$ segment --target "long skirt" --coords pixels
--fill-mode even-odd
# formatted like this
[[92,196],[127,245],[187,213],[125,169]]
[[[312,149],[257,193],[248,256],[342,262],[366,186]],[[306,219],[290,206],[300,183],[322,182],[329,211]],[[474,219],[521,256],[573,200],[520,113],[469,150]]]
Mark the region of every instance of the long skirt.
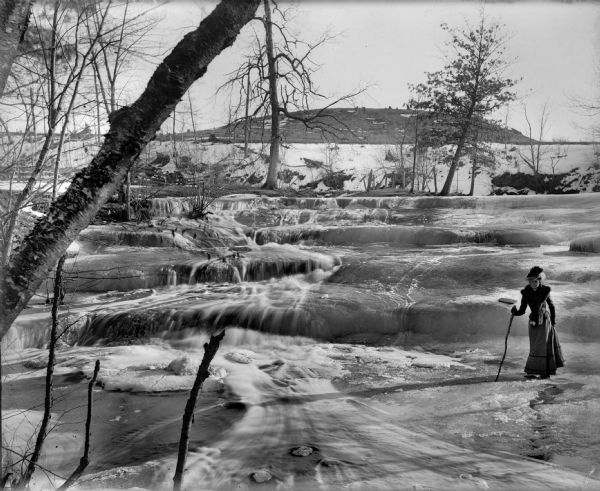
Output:
[[561,348],[555,330],[548,317],[544,316],[544,322],[540,325],[529,325],[529,332],[530,350],[525,367],[525,373],[546,376],[556,374],[556,369],[564,366],[564,361]]

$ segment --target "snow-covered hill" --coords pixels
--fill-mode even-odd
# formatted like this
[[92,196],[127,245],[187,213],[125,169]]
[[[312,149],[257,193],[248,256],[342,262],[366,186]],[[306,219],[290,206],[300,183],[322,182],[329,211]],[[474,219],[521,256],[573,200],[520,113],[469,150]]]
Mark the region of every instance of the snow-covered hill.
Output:
[[[410,145],[352,144],[299,143],[283,145],[281,151],[280,188],[358,191],[403,184],[409,187],[413,164],[413,157]],[[197,181],[212,182],[233,182],[256,185],[264,181],[267,169],[268,146],[250,143],[248,156],[244,157],[243,145],[239,144],[185,140],[180,142],[164,141],[153,141],[142,154],[139,164],[133,173],[133,182],[147,179],[172,183]],[[555,175],[555,188],[559,192],[588,192],[600,190],[600,144],[543,144],[541,148],[542,156],[539,171],[548,181]],[[475,179],[474,195],[526,192],[513,189],[505,182],[528,182],[522,176],[534,174],[525,161],[531,150],[529,146],[494,143],[492,147],[495,161],[493,167],[482,169]],[[443,148],[417,158],[415,189],[419,191],[434,192],[442,188],[449,167],[441,162],[451,153],[451,148]],[[62,159],[65,184],[73,171],[90,162],[98,147],[95,139],[69,141]],[[451,192],[459,194],[468,194],[471,186],[471,162],[468,157],[464,157],[455,177]],[[21,171],[14,176],[13,189],[17,189],[25,183],[35,152],[35,143],[26,143],[23,149]],[[48,171],[42,177],[43,181],[50,182],[52,157],[49,157]],[[5,173],[0,178],[5,189],[10,176]],[[522,178],[513,178],[520,173]]]

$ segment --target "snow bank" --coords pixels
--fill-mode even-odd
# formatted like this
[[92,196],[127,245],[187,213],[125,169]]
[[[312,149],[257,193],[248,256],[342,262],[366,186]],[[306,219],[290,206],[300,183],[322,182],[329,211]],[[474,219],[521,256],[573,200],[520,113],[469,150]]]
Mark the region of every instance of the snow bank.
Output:
[[[403,174],[401,162],[391,161],[386,156],[399,153],[396,145],[310,143],[312,144],[287,144],[281,147],[280,187],[300,188],[304,187],[318,191],[326,191],[333,188],[349,191],[365,191],[368,185],[372,188],[391,183],[393,173],[400,182]],[[222,143],[201,143],[183,142],[178,150],[181,157],[186,157],[186,169],[176,169],[171,161],[163,167],[165,173],[176,171],[187,176],[191,167],[204,170],[202,176],[209,181],[226,175],[228,180],[250,184],[257,184],[263,181],[267,171],[265,146],[261,144],[249,144],[250,156],[245,159],[242,145]],[[597,144],[544,144],[542,150],[545,155],[539,169],[540,173],[551,175],[572,173],[568,182],[563,183],[566,191],[592,191],[599,187]],[[491,145],[495,155],[496,166],[493,170],[482,169],[475,181],[474,195],[491,195],[493,189],[491,177],[509,173],[533,174],[520,155],[527,155],[530,149],[527,145],[505,145],[496,143]],[[65,165],[70,172],[90,162],[94,152],[86,151],[89,142],[78,141],[68,150]],[[463,157],[454,178],[451,193],[468,194],[471,186],[471,164],[468,157]],[[153,202],[152,214],[180,215],[189,210],[189,201],[177,204]],[[158,154],[168,156],[172,153],[171,142],[154,141],[149,144],[145,153],[147,163],[155,160]],[[411,145],[406,145],[403,152],[405,160],[405,176],[409,175],[412,168]],[[438,166],[436,178],[438,191],[446,180],[447,170],[446,166]],[[416,189],[431,192],[436,192],[435,180],[431,179],[423,185],[420,180]],[[434,156],[426,157],[431,167]],[[445,148],[437,153],[449,152],[451,148]]]

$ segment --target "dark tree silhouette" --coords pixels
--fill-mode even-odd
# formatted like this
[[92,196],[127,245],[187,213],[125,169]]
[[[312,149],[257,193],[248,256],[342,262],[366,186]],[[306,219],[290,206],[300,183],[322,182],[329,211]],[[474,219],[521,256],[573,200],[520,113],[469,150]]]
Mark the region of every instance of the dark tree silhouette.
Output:
[[[335,98],[330,98],[319,92],[315,82],[315,74],[320,67],[313,59],[315,51],[334,38],[326,33],[313,43],[299,39],[288,30],[289,14],[287,10],[282,10],[274,0],[262,0],[264,16],[255,18],[262,23],[264,30],[264,38],[257,35],[253,51],[239,68],[230,74],[230,79],[219,89],[230,88],[232,98],[232,113],[239,118],[243,109],[244,116],[232,124],[238,125],[241,119],[244,124],[245,154],[248,155],[247,146],[250,133],[250,120],[260,117],[264,121],[268,116],[270,120],[269,141],[269,165],[266,179],[263,187],[269,189],[277,189],[280,162],[280,146],[281,142],[280,119],[283,117],[299,121],[310,129],[316,129],[334,139],[350,129],[333,115],[327,112],[330,107],[343,101],[349,101],[364,90],[359,89]],[[310,109],[311,100],[324,101],[324,106],[317,110]]]
[[446,44],[451,54],[446,54],[446,64],[441,71],[426,73],[427,82],[410,87],[415,95],[411,103],[412,108],[428,111],[434,124],[439,123],[448,129],[447,142],[456,145],[446,180],[440,194],[448,195],[459,160],[474,129],[495,111],[516,97],[511,89],[517,81],[505,76],[506,70],[510,64],[505,55],[506,36],[501,25],[494,23],[488,24],[482,12],[477,26],[454,30],[443,23],[442,28],[450,32],[451,40]]

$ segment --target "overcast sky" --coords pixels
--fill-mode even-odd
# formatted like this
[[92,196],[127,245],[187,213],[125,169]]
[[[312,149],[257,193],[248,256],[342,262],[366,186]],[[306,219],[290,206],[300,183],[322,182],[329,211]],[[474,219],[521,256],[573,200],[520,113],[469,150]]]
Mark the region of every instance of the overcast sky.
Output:
[[[423,81],[425,72],[440,69],[443,65],[444,42],[449,36],[439,27],[443,21],[453,26],[464,25],[465,21],[476,21],[481,3],[474,1],[453,2],[447,1],[426,2],[388,1],[301,0],[296,2],[296,14],[291,26],[304,40],[316,39],[325,31],[339,34],[335,40],[320,48],[316,57],[321,66],[316,78],[321,92],[337,96],[368,85],[368,91],[356,98],[356,105],[370,107],[403,107],[409,97],[407,84]],[[600,87],[600,2],[486,2],[486,17],[505,25],[510,37],[508,48],[510,58],[515,60],[511,68],[513,77],[523,78],[518,87],[521,102],[513,104],[509,112],[509,125],[525,131],[522,103],[527,104],[529,114],[536,120],[544,103],[548,100],[551,122],[546,138],[586,139],[591,120],[573,108],[572,97],[598,98]],[[203,129],[227,122],[226,100],[214,97],[216,87],[223,82],[225,74],[234,69],[248,45],[252,27],[247,27],[235,45],[214,61],[205,77],[196,83],[191,92],[197,122]],[[161,19],[151,42],[165,50],[169,49],[188,31],[196,27],[200,20],[211,11],[215,3],[202,0],[176,0],[163,5],[156,3],[154,13]],[[146,81],[153,67],[147,66],[135,79]],[[187,101],[179,107],[185,112]],[[254,30],[261,27],[255,23]]]

